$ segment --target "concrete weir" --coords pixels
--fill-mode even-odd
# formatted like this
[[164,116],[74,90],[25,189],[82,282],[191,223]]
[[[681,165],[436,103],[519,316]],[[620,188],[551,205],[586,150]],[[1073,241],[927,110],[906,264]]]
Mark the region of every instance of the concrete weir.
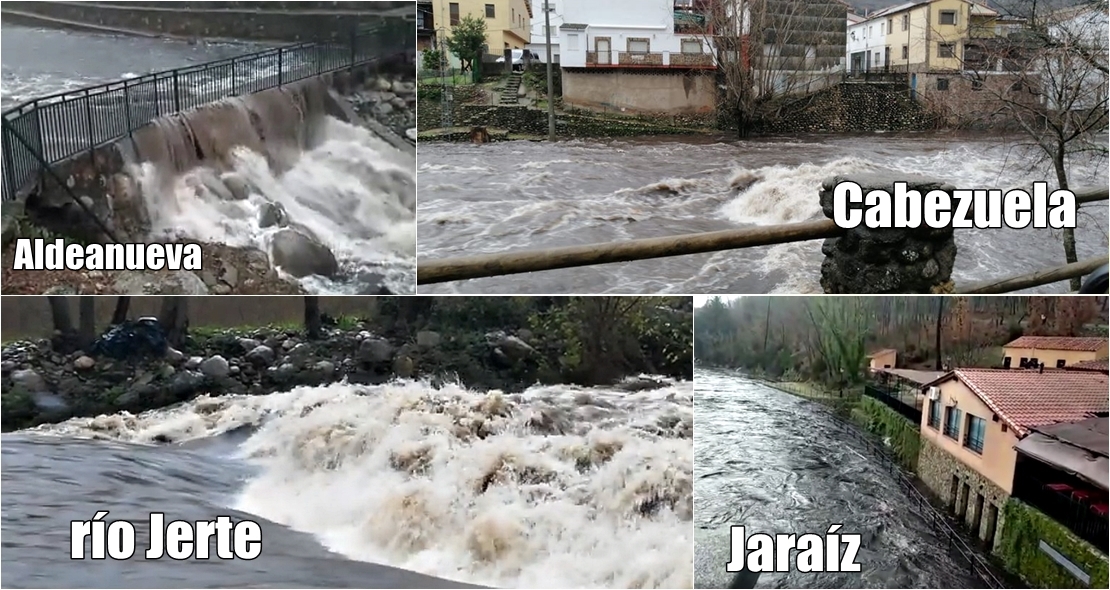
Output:
[[[121,241],[144,241],[150,233],[150,196],[140,194],[138,174],[142,165],[153,164],[160,179],[168,183],[178,175],[204,165],[220,174],[231,171],[231,152],[240,146],[262,155],[275,173],[286,171],[302,153],[320,143],[323,119],[330,116],[350,124],[366,127],[394,146],[415,152],[413,146],[382,125],[367,121],[353,110],[343,97],[382,75],[410,75],[412,52],[392,59],[295,82],[248,95],[228,97],[196,108],[157,118],[120,139],[55,164],[51,168],[64,183],[64,188],[48,173],[26,193],[25,212],[36,224],[56,233],[90,241],[105,241],[102,223]],[[245,199],[246,186],[230,180],[225,186],[209,187],[216,193],[231,199]],[[99,221],[92,219],[74,202],[71,193],[96,214]]]

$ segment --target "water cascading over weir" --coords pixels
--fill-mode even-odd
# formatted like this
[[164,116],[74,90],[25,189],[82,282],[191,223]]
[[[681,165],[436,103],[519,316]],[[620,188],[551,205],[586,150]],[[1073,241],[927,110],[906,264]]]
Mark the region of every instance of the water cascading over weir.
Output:
[[[246,257],[252,266],[268,266],[312,292],[403,292],[411,288],[415,255],[415,147],[399,134],[358,111],[347,97],[374,88],[410,89],[414,55],[408,33],[384,35],[380,27],[362,31],[347,42],[305,43],[170,72],[162,72],[28,103],[4,113],[5,199],[23,201],[28,219],[51,232],[89,242],[198,241],[213,247],[254,252]],[[55,131],[87,130],[87,136],[59,134]]]

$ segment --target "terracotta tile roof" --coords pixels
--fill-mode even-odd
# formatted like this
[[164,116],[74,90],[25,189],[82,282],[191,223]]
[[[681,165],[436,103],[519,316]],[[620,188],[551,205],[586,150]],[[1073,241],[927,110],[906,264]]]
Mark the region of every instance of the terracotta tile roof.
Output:
[[1110,371],[1110,361],[1107,359],[1097,359],[1093,360],[1084,361],[1063,367],[1066,369],[1099,371],[1105,372]]
[[1107,339],[1100,337],[1069,337],[1047,336],[1023,336],[1003,346],[1010,348],[1031,348],[1045,350],[1095,351],[1107,345]]
[[973,391],[995,413],[1020,436],[1026,435],[1030,428],[1061,422],[1072,422],[1085,419],[1098,412],[1107,412],[1110,407],[1110,380],[1106,374],[1090,371],[1046,370],[1042,372],[1029,370],[975,369],[957,369],[934,382],[939,383],[956,377]]

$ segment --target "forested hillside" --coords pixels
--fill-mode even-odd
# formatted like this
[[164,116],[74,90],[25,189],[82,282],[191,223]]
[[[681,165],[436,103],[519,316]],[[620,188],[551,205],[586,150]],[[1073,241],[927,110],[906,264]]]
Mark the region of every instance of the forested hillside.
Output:
[[878,348],[898,349],[902,366],[938,370],[945,366],[990,366],[1000,364],[1002,345],[1022,335],[1107,335],[1107,298],[1030,296],[986,297],[774,297],[751,296],[727,302],[717,297],[695,311],[695,356],[700,364],[761,371],[774,377],[789,375],[833,383],[858,381],[865,365],[866,355]]

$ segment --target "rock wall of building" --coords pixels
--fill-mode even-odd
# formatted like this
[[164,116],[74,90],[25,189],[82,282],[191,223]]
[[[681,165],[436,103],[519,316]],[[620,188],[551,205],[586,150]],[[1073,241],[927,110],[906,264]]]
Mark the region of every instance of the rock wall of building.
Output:
[[988,545],[992,552],[997,552],[1006,523],[1005,508],[1010,498],[1007,493],[989,480],[928,440],[922,439],[921,450],[917,463],[917,473],[919,478],[928,488],[976,537]]

